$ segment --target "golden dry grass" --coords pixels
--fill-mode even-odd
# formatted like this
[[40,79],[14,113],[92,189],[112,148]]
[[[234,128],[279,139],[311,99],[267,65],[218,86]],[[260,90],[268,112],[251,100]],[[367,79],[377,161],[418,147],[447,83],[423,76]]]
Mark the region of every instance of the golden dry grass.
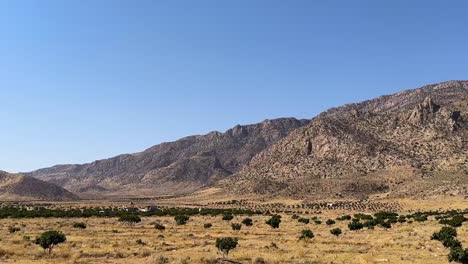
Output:
[[[372,230],[348,231],[346,220],[330,227],[324,224],[326,220],[338,216],[337,212],[325,212],[317,216],[324,222],[320,225],[312,223],[305,225],[291,219],[291,215],[283,214],[280,229],[275,230],[266,225],[267,216],[253,216],[254,227],[244,227],[239,231],[233,231],[230,226],[232,222],[240,223],[244,217],[237,216],[230,222],[222,221],[221,217],[195,216],[185,225],[178,227],[172,217],[151,217],[143,218],[141,223],[132,226],[119,223],[116,218],[58,219],[0,219],[0,263],[158,263],[161,257],[167,258],[170,263],[209,263],[220,256],[215,247],[216,238],[229,236],[239,238],[239,246],[230,253],[229,258],[245,263],[287,263],[422,263],[426,264],[437,263],[448,263],[447,258],[448,251],[437,241],[430,241],[431,234],[440,229],[440,225],[433,219],[423,223],[399,224],[388,230],[378,227]],[[51,229],[63,231],[67,237],[67,242],[56,247],[52,256],[46,255],[38,246],[23,237],[28,235],[32,240],[43,231]],[[308,241],[298,241],[299,233],[306,228],[312,229],[316,237]],[[468,246],[468,227],[466,223],[458,229],[460,241]],[[341,237],[334,237],[328,230],[339,226],[344,232]],[[85,222],[88,227],[84,230],[71,227],[74,222]],[[166,226],[165,232],[154,229],[154,222],[159,222]],[[21,231],[11,234],[7,229],[11,226],[21,227]],[[214,227],[204,230],[203,223],[212,223]],[[139,238],[144,244],[136,243]],[[315,215],[302,215],[309,218]]]

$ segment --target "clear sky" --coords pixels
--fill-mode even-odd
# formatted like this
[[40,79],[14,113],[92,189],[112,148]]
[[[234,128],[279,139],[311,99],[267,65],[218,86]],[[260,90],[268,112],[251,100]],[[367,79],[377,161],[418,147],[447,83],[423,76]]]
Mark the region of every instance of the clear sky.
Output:
[[445,80],[468,79],[468,1],[413,1],[403,0],[381,1],[298,1],[251,0],[229,1],[145,1],[91,0],[69,1],[16,1],[0,1],[0,169],[12,172],[31,170],[62,163],[83,163],[124,153],[140,151],[155,144],[193,134],[202,134],[214,130],[223,131],[237,124],[246,124],[279,117],[310,118],[328,108]]

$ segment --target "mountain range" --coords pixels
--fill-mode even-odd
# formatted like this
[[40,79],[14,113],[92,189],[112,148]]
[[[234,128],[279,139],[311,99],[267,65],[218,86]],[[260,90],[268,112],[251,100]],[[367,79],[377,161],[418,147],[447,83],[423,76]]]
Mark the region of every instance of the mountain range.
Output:
[[[8,193],[18,197],[25,193],[11,190],[23,189],[6,187],[12,181],[5,178],[21,178],[23,182],[35,181],[45,190],[50,190],[51,196],[46,196],[43,191],[37,194],[31,189],[27,197],[43,199],[73,199],[77,197],[70,191],[84,198],[138,197],[187,194],[214,187],[224,193],[239,195],[247,194],[297,198],[318,197],[322,198],[365,197],[372,195],[395,197],[420,197],[438,195],[468,195],[468,81],[449,81],[376,98],[371,100],[330,109],[309,120],[286,118],[267,120],[257,124],[234,127],[223,133],[213,132],[205,135],[191,136],[172,142],[159,144],[139,153],[127,154],[86,164],[61,165],[16,175],[1,173],[0,195]],[[25,183],[21,184],[14,186],[29,186]]]

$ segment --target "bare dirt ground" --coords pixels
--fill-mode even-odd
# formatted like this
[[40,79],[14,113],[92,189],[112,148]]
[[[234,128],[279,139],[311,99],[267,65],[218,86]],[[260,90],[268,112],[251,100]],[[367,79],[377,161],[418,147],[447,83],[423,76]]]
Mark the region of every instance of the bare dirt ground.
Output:
[[[296,213],[305,218],[317,217],[323,222],[317,225],[312,221],[308,224],[303,224],[292,218],[292,213],[281,213],[282,219],[279,229],[273,229],[265,223],[269,216],[249,216],[255,221],[252,227],[243,226],[240,231],[233,231],[230,223],[239,223],[248,216],[236,216],[230,221],[223,221],[221,216],[192,216],[186,225],[177,225],[172,217],[143,217],[141,223],[130,225],[118,222],[117,218],[69,218],[0,219],[0,263],[222,263],[216,260],[221,257],[215,246],[216,237],[235,237],[239,239],[239,246],[230,252],[229,259],[244,263],[418,263],[448,263],[447,256],[449,251],[438,242],[430,239],[432,234],[440,229],[441,225],[431,216],[427,222],[396,223],[389,230],[378,226],[373,230],[364,229],[357,231],[352,231],[347,228],[348,221],[336,221],[335,225],[327,226],[324,221],[343,215],[357,213],[351,210],[324,210],[318,211],[298,209]],[[427,200],[393,200],[388,202],[401,204],[401,213],[418,210],[426,210],[468,208],[468,200],[458,197]],[[54,248],[53,254],[49,256],[37,245],[31,241],[45,230],[61,230],[67,237],[67,241]],[[115,202],[89,202],[55,204],[60,207],[119,204]],[[464,245],[468,245],[468,222],[458,229],[458,238]],[[299,240],[300,232],[305,229],[311,229],[316,237],[309,240]],[[340,227],[343,233],[339,238],[330,234],[330,229]],[[71,227],[76,222],[87,223],[87,229],[78,229]],[[167,227],[164,231],[159,231],[154,228],[155,221]],[[278,201],[269,202],[297,205],[299,201]],[[11,226],[19,227],[20,231],[13,233],[8,232]],[[204,223],[212,223],[212,228],[204,229]]]

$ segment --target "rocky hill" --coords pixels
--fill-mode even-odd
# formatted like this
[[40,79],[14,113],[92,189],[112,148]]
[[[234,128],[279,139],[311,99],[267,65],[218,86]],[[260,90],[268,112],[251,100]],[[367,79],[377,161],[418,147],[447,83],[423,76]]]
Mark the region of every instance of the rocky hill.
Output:
[[81,165],[60,165],[31,172],[26,174],[61,186],[77,193],[92,195],[145,196],[187,193],[208,186],[237,172],[250,161],[252,157],[286,136],[295,129],[308,124],[308,120],[299,120],[292,118],[281,118],[283,119],[267,120],[258,124],[242,126],[238,125],[224,133],[214,132],[200,136],[190,136],[174,142],[160,144],[139,153],[122,155],[112,158]]
[[372,194],[381,193],[396,196],[407,196],[429,195],[439,193],[468,195],[468,81],[450,81],[377,98],[372,100],[331,109],[315,117],[308,125],[296,130],[271,147],[255,156],[249,164],[234,176],[224,180],[218,185],[235,193],[276,194],[274,195],[301,197],[335,197],[352,196],[365,197]]
[[78,196],[58,186],[30,177],[19,174],[11,174],[1,171],[0,172],[0,199],[3,200],[72,200],[78,199]]

